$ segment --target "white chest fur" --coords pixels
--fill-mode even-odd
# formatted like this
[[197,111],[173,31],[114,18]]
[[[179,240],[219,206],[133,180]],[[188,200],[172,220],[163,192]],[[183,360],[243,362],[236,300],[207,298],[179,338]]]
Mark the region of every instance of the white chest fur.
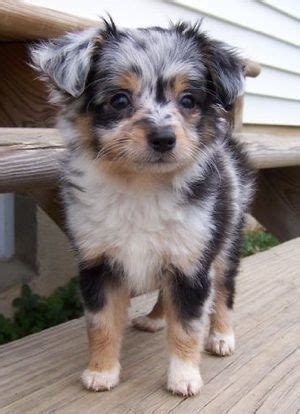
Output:
[[67,205],[68,224],[80,250],[82,256],[88,259],[98,257],[105,253],[117,260],[124,268],[130,288],[140,292],[154,286],[163,266],[170,263],[178,267],[187,274],[192,273],[203,248],[207,242],[211,233],[209,209],[202,210],[199,206],[186,204],[182,202],[180,194],[169,186],[160,186],[148,189],[126,186],[121,186],[108,180],[106,176],[98,170],[94,170],[90,167],[84,169],[85,173],[83,177],[75,177],[72,181],[85,189],[84,193],[74,189],[76,199]]

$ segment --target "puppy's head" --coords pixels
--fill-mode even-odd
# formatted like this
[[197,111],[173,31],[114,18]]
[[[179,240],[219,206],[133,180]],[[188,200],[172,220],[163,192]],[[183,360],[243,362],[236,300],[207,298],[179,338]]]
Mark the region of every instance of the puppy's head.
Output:
[[32,51],[32,58],[35,66],[51,84],[55,101],[63,107],[63,116],[68,118],[76,129],[83,148],[88,148],[93,157],[101,162],[113,163],[132,170],[175,171],[194,162],[199,162],[199,157],[216,137],[218,120],[232,105],[243,89],[243,62],[224,44],[210,39],[195,26],[179,24],[167,29],[157,28],[126,30],[118,29],[112,21],[105,24],[103,29],[94,28],[75,34],[69,34],[58,40],[38,46]]

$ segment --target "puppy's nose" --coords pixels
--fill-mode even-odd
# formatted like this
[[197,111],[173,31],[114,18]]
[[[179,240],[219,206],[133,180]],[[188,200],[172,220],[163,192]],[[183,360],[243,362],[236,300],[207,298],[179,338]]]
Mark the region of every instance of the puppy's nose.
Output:
[[158,152],[164,153],[174,148],[176,142],[176,138],[174,132],[169,128],[164,128],[154,131],[152,131],[148,138],[150,147]]

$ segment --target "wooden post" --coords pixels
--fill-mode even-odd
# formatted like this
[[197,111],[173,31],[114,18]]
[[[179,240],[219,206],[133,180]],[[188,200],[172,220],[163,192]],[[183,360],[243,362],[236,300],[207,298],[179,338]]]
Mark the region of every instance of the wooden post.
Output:
[[300,166],[294,166],[296,167],[276,168],[266,169],[259,171],[257,191],[256,197],[252,208],[252,212],[254,216],[266,229],[272,233],[281,241],[286,241],[300,236]]

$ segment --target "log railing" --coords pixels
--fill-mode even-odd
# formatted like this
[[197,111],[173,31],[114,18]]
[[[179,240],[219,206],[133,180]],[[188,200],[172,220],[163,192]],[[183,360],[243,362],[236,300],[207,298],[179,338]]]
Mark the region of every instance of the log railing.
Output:
[[[59,169],[59,160],[62,158],[65,151],[65,144],[57,129],[49,128],[0,128],[0,192],[25,191],[35,189],[43,189],[58,185],[60,176]],[[295,166],[300,165],[300,136],[282,137],[267,134],[247,133],[235,133],[236,140],[243,143],[248,152],[251,164],[258,169],[264,169]]]

